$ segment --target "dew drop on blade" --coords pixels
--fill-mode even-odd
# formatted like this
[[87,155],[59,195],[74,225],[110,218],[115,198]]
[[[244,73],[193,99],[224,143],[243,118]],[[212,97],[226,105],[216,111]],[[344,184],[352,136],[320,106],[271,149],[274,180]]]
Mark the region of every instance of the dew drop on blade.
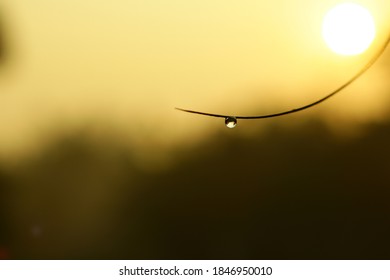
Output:
[[225,120],[225,125],[229,128],[234,128],[237,124],[237,119],[234,117],[226,117]]

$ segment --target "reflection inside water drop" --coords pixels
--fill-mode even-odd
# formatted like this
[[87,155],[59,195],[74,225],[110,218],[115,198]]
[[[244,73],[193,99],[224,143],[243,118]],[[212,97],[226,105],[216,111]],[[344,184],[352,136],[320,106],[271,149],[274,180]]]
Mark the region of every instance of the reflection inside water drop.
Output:
[[226,117],[225,120],[225,125],[229,128],[234,128],[237,124],[237,119],[234,117],[233,117],[229,116],[231,117]]

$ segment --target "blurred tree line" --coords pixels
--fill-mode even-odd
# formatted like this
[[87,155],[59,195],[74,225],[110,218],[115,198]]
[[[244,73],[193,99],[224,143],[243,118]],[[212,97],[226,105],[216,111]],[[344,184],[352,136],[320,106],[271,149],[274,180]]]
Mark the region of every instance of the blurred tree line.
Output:
[[1,240],[0,246],[8,258],[27,259],[390,259],[390,183],[390,123],[368,125],[361,136],[353,138],[335,137],[321,121],[312,120],[299,128],[287,129],[277,125],[270,125],[267,131],[249,138],[238,137],[233,133],[217,133],[195,148],[176,150],[177,162],[165,171],[147,171],[136,164],[131,151],[117,143],[114,138],[97,141],[89,136],[87,131],[60,139],[36,158],[21,164],[11,171],[0,170]]

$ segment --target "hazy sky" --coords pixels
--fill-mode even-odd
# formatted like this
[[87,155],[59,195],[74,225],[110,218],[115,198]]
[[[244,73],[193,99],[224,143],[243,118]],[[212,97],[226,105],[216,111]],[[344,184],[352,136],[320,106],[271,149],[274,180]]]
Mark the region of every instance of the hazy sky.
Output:
[[[223,114],[241,115],[262,114],[293,108],[318,99],[351,77],[372,55],[390,31],[390,24],[384,21],[390,17],[390,1],[351,1],[367,6],[375,18],[378,35],[371,49],[358,57],[345,57],[334,54],[326,46],[321,36],[321,19],[330,8],[341,1],[284,0],[280,1],[230,0],[117,0],[113,1],[91,0],[0,0],[0,14],[3,18],[8,54],[6,62],[0,65],[0,157],[10,158],[23,153],[41,143],[50,135],[90,124],[115,127],[125,141],[142,148],[173,146],[191,140],[195,141],[215,129],[225,129],[222,121],[175,111],[174,106]],[[387,77],[390,67],[390,53],[388,49],[385,54],[373,68],[350,88],[326,103],[294,119],[298,123],[319,112],[332,123],[360,123],[384,118],[389,103],[390,82]],[[245,133],[262,125],[261,120],[239,124],[233,133]],[[103,128],[97,132],[103,134],[107,131]]]

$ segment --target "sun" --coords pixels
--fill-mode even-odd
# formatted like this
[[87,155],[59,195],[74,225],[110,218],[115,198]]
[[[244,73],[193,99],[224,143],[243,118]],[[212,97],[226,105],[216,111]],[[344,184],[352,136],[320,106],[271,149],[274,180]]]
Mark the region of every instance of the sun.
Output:
[[355,55],[363,53],[371,44],[375,36],[375,25],[373,17],[367,9],[355,3],[341,3],[331,9],[325,16],[323,22],[322,31],[323,37],[328,47],[336,53],[342,55]]

